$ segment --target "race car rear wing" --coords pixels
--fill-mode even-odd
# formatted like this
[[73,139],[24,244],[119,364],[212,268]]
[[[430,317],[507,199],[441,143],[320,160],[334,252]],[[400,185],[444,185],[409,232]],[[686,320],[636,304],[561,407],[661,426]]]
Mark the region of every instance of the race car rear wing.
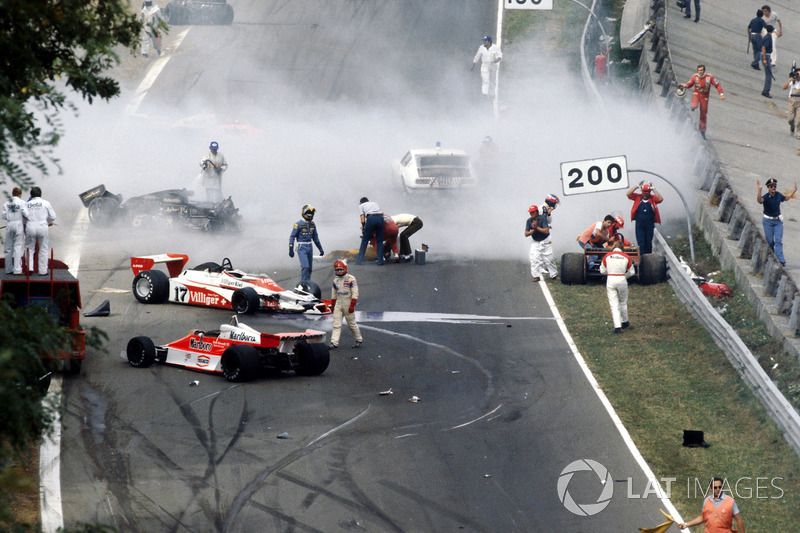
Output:
[[188,254],[170,253],[154,255],[131,257],[130,262],[134,276],[138,275],[141,271],[151,270],[155,264],[166,263],[167,269],[169,273],[170,277],[176,277],[183,271],[189,259]]

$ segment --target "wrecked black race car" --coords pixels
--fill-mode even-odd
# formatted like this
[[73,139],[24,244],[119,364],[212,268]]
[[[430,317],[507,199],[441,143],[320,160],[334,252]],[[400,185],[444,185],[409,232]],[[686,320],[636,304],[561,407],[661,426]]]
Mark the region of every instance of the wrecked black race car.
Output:
[[236,232],[241,230],[241,216],[230,197],[218,203],[201,202],[190,199],[194,192],[186,189],[165,190],[131,198],[124,202],[122,196],[110,192],[101,184],[78,195],[87,209],[90,222],[96,225],[107,225],[120,221],[135,227],[146,227],[166,224],[180,226],[203,231],[218,232]]
[[165,5],[164,12],[170,25],[227,25],[232,24],[234,17],[234,12],[233,7],[227,4],[226,0],[174,0]]

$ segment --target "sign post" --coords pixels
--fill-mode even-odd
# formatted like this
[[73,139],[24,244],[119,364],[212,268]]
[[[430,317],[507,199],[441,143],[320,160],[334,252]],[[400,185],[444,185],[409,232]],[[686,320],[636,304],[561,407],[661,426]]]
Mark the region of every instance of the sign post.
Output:
[[514,10],[553,10],[553,0],[504,0],[505,9]]
[[629,188],[626,155],[618,156],[561,163],[561,176],[563,192],[565,196]]

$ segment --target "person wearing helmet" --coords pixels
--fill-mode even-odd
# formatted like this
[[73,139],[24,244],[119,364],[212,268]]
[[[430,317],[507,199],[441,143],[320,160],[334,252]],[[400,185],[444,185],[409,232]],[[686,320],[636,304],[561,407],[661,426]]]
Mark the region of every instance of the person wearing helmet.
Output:
[[32,271],[37,247],[38,245],[38,266],[37,270],[40,275],[48,275],[48,261],[50,253],[49,232],[49,227],[55,223],[56,215],[51,205],[48,201],[41,198],[41,189],[37,186],[33,186],[30,192],[30,198],[26,204],[25,214],[26,245],[28,257],[28,268]]
[[629,326],[627,303],[628,297],[628,288],[627,279],[636,274],[632,259],[617,246],[601,260],[600,273],[607,276],[607,295],[611,311],[613,323],[613,333],[617,334]]
[[13,187],[11,199],[3,204],[3,219],[6,223],[6,228],[4,240],[5,264],[5,274],[22,274],[22,258],[25,241],[24,220],[28,216],[26,203],[21,198],[22,190],[18,187]]
[[201,160],[200,165],[202,169],[202,184],[205,189],[206,195],[206,201],[216,203],[223,201],[223,196],[221,186],[222,174],[227,170],[228,165],[224,155],[219,150],[219,145],[217,141],[211,141],[209,145],[209,153]]
[[331,339],[329,346],[331,350],[338,348],[341,332],[342,318],[344,317],[355,340],[353,348],[360,348],[363,342],[363,338],[355,318],[355,311],[359,295],[358,287],[356,278],[348,272],[348,267],[346,261],[340,259],[333,262],[334,274],[332,285],[331,296],[333,311],[333,323]]
[[[640,247],[639,254],[652,253],[652,242],[654,234],[655,224],[661,223],[658,205],[664,199],[651,183],[647,183],[643,181],[636,185],[632,186],[627,193],[627,198],[634,201],[631,211],[631,220],[636,223],[635,229],[637,244]],[[636,192],[638,188],[640,192]]]
[[289,244],[289,257],[294,257],[295,251],[295,239],[297,242],[297,254],[301,266],[300,283],[310,281],[313,268],[313,252],[312,241],[316,246],[321,257],[324,256],[324,251],[320,243],[316,226],[313,220],[316,210],[311,204],[305,204],[301,210],[301,219],[294,224],[290,235]]
[[532,240],[529,251],[530,269],[532,282],[540,282],[542,273],[546,270],[548,272],[550,279],[556,279],[558,274],[553,257],[552,243],[550,237],[550,227],[548,213],[549,209],[545,206],[541,213],[537,204],[532,204],[528,209],[530,217],[527,219],[524,233],[525,237],[531,237]]
[[166,28],[166,24],[159,6],[155,4],[152,0],[144,0],[140,13],[140,17],[142,24],[141,49],[143,57],[149,57],[149,53],[151,45],[155,50],[157,55],[161,56],[161,33]]
[[499,47],[492,42],[492,37],[488,35],[484,35],[482,43],[475,55],[473,59],[471,70],[473,70],[476,64],[480,63],[481,81],[482,79],[481,91],[484,96],[494,96],[496,91],[496,87],[499,63],[502,61],[502,53]]

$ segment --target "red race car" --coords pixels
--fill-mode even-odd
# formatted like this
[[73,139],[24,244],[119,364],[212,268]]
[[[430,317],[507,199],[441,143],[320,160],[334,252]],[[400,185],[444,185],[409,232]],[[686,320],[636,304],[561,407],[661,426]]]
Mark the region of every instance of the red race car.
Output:
[[266,372],[293,371],[298,374],[309,376],[322,374],[328,367],[330,359],[329,349],[325,343],[325,332],[307,329],[303,332],[287,333],[268,333],[260,332],[238,321],[234,314],[229,324],[222,324],[219,329],[210,331],[192,330],[186,336],[164,345],[155,345],[149,337],[143,336],[131,338],[123,355],[132,367],[145,368],[156,362],[184,367],[198,371],[223,375],[229,381],[239,382],[251,380]]

